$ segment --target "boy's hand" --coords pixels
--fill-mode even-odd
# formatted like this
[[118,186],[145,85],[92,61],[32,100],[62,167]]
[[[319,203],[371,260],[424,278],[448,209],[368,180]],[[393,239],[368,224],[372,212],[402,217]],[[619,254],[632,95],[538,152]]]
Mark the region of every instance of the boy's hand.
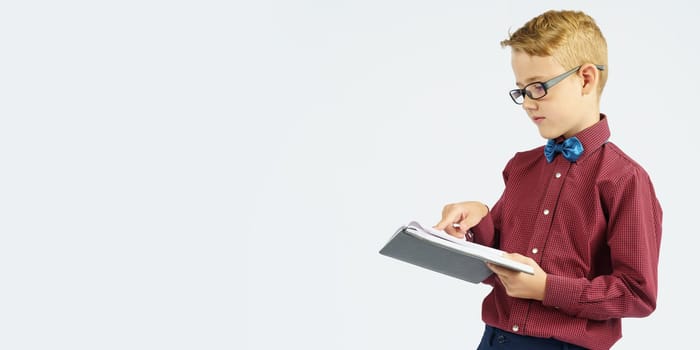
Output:
[[[478,224],[488,213],[489,209],[485,204],[475,201],[466,201],[468,202],[463,202],[446,205],[443,209],[442,214],[442,218],[440,222],[433,227],[436,229],[443,230],[449,234],[458,238],[463,239],[470,228]],[[458,223],[458,228],[453,225]]]
[[547,275],[536,262],[532,259],[516,253],[510,253],[503,256],[526,264],[534,268],[534,275],[531,275],[489,263],[487,265],[498,277],[505,288],[508,295],[512,297],[537,300],[541,301],[544,300]]

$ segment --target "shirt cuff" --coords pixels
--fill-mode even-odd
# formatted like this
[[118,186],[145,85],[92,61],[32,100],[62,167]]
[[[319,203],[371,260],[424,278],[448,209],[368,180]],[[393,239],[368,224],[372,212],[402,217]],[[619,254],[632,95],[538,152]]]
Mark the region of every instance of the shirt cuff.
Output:
[[542,300],[543,305],[558,308],[563,308],[570,311],[578,312],[577,307],[580,296],[583,290],[583,286],[579,281],[575,279],[552,275],[547,275],[545,294],[543,301]]
[[489,213],[481,219],[481,220],[478,224],[471,228],[473,235],[473,241],[483,245],[486,245],[492,247],[495,243],[495,231],[493,218],[489,210]]

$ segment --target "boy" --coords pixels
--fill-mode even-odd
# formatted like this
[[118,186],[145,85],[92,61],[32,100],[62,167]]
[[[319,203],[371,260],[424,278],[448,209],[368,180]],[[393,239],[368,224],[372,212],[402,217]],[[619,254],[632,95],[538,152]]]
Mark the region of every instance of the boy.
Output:
[[607,45],[602,33],[592,18],[582,12],[566,11],[548,11],[534,18],[500,44],[504,47],[510,46],[517,89],[510,91],[510,98],[524,109],[548,144],[528,151],[517,152],[502,171],[506,189],[491,210],[481,202],[472,201],[445,205],[441,220],[435,227],[453,235],[510,252],[509,257],[533,266],[536,272],[529,275],[490,265],[494,274],[484,282],[494,287],[483,301],[482,316],[486,329],[478,349],[609,349],[621,336],[621,317],[646,317],[656,308],[657,272],[661,235],[662,210],[646,171],[608,139],[610,135],[606,115],[600,113],[599,101],[607,76]]

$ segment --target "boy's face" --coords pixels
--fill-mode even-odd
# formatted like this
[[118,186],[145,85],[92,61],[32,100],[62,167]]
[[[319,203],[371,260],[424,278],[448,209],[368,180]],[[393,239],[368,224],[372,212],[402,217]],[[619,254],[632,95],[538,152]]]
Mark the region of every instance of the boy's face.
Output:
[[[578,73],[569,76],[547,90],[547,94],[542,98],[535,100],[529,97],[525,97],[522,107],[537,127],[541,136],[547,139],[552,139],[561,136],[570,137],[597,122],[599,118],[598,112],[592,109],[590,97],[582,92],[583,82]],[[533,82],[545,82],[569,70],[574,67],[563,67],[551,56],[531,56],[521,51],[512,50],[512,67],[515,75],[517,88],[522,88]]]

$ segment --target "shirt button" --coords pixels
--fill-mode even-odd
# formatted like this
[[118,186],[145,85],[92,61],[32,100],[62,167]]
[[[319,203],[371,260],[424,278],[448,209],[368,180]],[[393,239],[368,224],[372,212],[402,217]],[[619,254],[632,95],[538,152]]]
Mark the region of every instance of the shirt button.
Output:
[[538,253],[538,249],[536,248],[534,248],[531,250],[533,254],[537,254]]
[[559,172],[558,171],[555,175],[555,178],[560,178],[561,177],[561,173]]
[[512,326],[512,330],[515,332],[518,332],[519,328],[519,327],[517,324]]
[[544,215],[549,215],[550,211],[547,209],[546,208],[543,212]]

